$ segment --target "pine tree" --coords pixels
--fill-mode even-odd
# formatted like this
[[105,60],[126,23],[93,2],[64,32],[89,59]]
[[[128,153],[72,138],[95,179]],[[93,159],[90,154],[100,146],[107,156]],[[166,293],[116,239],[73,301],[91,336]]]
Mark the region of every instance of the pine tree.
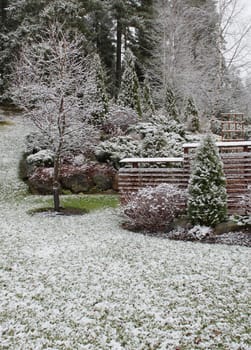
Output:
[[198,132],[200,129],[200,123],[199,118],[198,111],[195,105],[194,101],[192,97],[189,97],[187,100],[184,113],[185,119],[185,121],[188,121],[188,127],[190,131],[194,132]]
[[124,71],[122,76],[121,85],[117,101],[118,104],[124,107],[129,107],[133,109],[137,112],[139,116],[142,116],[142,112],[140,94],[140,87],[137,75],[135,69],[135,58],[130,49],[127,49],[125,54],[124,65]]
[[188,213],[190,220],[193,224],[198,224],[202,225],[213,226],[225,220],[227,216],[227,205],[226,182],[223,171],[223,167],[218,150],[211,136],[207,135],[199,147],[195,157],[193,170],[190,179],[188,189],[189,196],[188,199]]

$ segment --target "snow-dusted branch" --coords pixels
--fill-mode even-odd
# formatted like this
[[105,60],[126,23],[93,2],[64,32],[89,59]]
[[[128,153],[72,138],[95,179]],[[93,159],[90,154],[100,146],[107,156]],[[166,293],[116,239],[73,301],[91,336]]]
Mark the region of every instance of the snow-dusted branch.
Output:
[[25,45],[20,52],[20,55],[12,75],[13,80],[12,91],[12,95],[14,100],[25,112],[46,139],[55,155],[54,174],[54,187],[58,192],[58,182],[60,171],[61,158],[65,155],[74,152],[84,152],[86,144],[90,145],[91,140],[95,143],[97,133],[87,122],[92,110],[95,110],[95,102],[93,98],[96,90],[95,74],[91,67],[91,58],[86,56],[82,48],[86,38],[77,34],[69,33],[63,31],[62,25],[55,23],[49,29],[44,32],[40,41],[33,40],[31,45]]

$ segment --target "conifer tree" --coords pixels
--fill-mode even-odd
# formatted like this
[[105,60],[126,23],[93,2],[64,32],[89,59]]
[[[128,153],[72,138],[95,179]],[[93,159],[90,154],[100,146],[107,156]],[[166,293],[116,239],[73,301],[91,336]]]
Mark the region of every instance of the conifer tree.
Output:
[[150,81],[146,78],[145,78],[143,83],[142,96],[142,113],[147,117],[152,116],[155,112],[155,108],[152,97],[151,88],[149,82]]
[[207,135],[199,147],[195,156],[194,165],[190,179],[188,189],[188,214],[190,221],[194,224],[213,226],[225,220],[227,216],[227,205],[226,182],[223,170],[223,167],[218,150],[211,136]]
[[139,116],[142,116],[142,112],[140,94],[140,87],[138,79],[135,68],[135,58],[130,49],[127,49],[125,54],[124,65],[124,71],[122,77],[120,89],[117,101],[118,104],[124,107],[129,107],[133,109],[137,112]]
[[199,118],[198,111],[195,105],[194,101],[192,97],[189,97],[187,100],[184,113],[185,119],[185,121],[188,121],[189,130],[193,132],[198,132],[200,128],[200,123]]
[[91,113],[92,115],[92,123],[96,126],[102,126],[103,122],[105,121],[105,117],[109,110],[109,100],[106,89],[105,80],[105,74],[102,65],[100,57],[98,54],[95,54],[93,58],[91,71],[94,72],[95,78],[94,76],[95,86],[94,96],[92,96],[93,102],[95,102],[96,109]]
[[174,120],[178,120],[178,112],[176,104],[176,99],[172,89],[169,85],[166,90],[165,101],[165,111],[167,112],[168,116],[174,119]]

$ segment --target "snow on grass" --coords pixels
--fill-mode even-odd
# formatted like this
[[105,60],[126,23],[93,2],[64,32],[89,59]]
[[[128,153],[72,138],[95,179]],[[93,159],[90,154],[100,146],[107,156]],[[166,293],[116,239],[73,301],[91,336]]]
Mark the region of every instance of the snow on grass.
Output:
[[[3,182],[2,174],[0,179],[5,196],[0,202],[0,348],[9,350],[72,349],[93,349],[134,350],[157,349],[166,350],[217,349],[250,350],[250,249],[245,247],[218,245],[171,241],[129,232],[120,228],[117,211],[113,209],[93,212],[82,216],[31,216],[26,213],[33,207],[33,196],[14,203],[14,198],[23,187],[17,180],[14,169],[9,169],[9,177]],[[6,153],[4,158],[6,163],[14,167],[19,149],[15,151],[4,146],[1,140],[0,147]],[[15,135],[13,130],[6,139],[11,144]],[[15,190],[11,193],[8,189],[13,185]],[[22,127],[16,126],[21,135]]]
[[215,245],[204,245],[163,240],[124,231],[119,228],[117,217],[111,210],[97,212],[80,217],[28,217],[19,206],[14,213],[9,213],[5,226],[2,221],[0,273],[1,281],[0,316],[2,347],[8,349],[120,349],[164,349],[168,348],[195,349],[248,349],[249,303],[249,249],[241,247],[230,247]]

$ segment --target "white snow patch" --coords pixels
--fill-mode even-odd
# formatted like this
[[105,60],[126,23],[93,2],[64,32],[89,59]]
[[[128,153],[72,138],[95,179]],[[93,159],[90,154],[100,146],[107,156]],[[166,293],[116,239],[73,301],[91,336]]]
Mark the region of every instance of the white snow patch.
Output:
[[[19,157],[22,150],[21,136],[25,135],[26,125],[17,120],[14,127],[1,131],[0,144],[1,152],[4,156],[4,166],[9,166],[8,178],[0,174],[0,311],[0,349],[52,349],[57,350],[72,349],[87,350],[128,349],[132,350],[161,349],[233,349],[250,350],[250,314],[249,309],[250,303],[251,257],[249,248],[236,246],[197,244],[146,236],[126,231],[120,228],[117,212],[109,209],[81,216],[29,216],[26,211],[34,207],[38,197],[21,197],[25,186],[19,182],[16,171]],[[0,157],[0,169],[3,163]]]

